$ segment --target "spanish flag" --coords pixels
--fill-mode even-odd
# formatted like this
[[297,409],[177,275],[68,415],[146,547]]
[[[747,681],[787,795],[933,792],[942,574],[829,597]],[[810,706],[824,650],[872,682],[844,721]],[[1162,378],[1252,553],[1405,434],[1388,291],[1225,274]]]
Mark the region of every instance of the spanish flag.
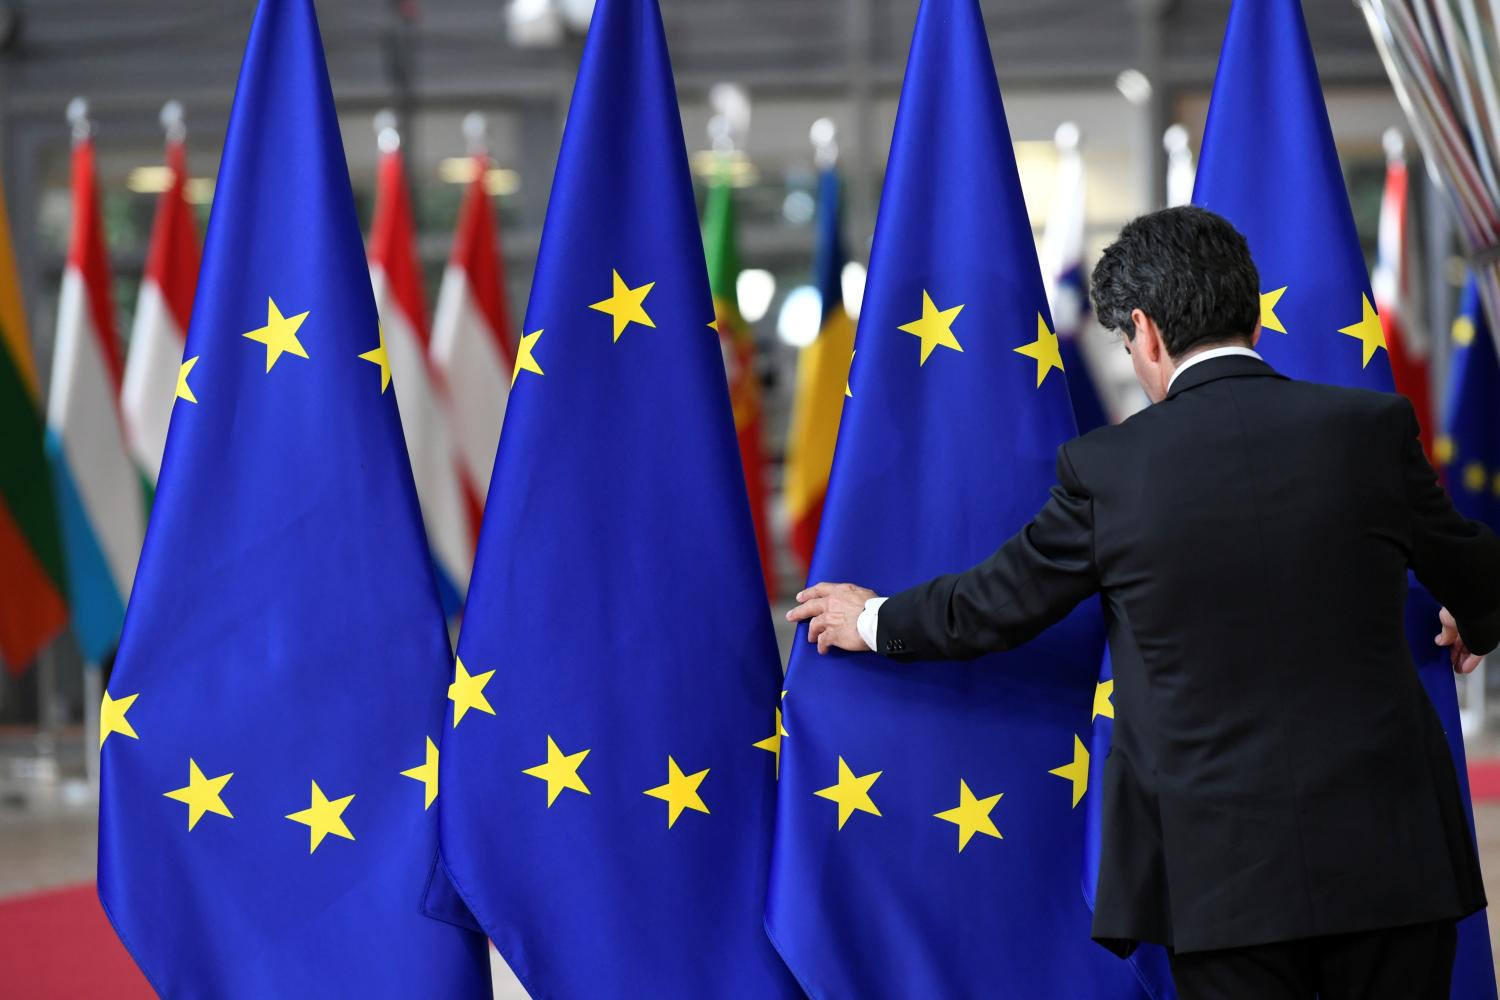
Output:
[[846,261],[841,235],[840,178],[833,167],[823,170],[819,184],[818,239],[816,254],[816,278],[822,299],[822,322],[818,339],[802,350],[799,358],[787,448],[784,493],[792,546],[804,569],[810,566],[829,477],[843,404],[848,391],[848,377],[853,351],[855,324],[844,306],[840,280]]
[[3,187],[0,187],[0,582],[0,658],[16,673],[29,664],[36,654],[66,624],[67,610],[63,595],[63,565],[55,518],[54,501],[44,451],[40,386],[30,350],[28,331],[10,242]]

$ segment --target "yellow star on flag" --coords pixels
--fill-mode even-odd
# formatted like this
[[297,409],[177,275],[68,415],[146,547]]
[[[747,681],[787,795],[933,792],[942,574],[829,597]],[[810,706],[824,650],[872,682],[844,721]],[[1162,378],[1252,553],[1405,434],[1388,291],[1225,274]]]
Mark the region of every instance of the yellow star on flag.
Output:
[[401,775],[422,782],[424,786],[424,810],[430,807],[438,793],[439,751],[429,736],[426,741],[425,763],[400,772]]
[[839,778],[836,785],[816,791],[814,795],[836,802],[838,806],[838,829],[842,828],[853,813],[859,811],[881,816],[869,793],[870,789],[883,772],[879,771],[857,777],[840,755],[838,759]]
[[106,690],[103,696],[100,712],[99,745],[102,748],[108,736],[114,733],[119,733],[134,739],[139,738],[131,723],[127,720],[126,715],[138,697],[138,693],[114,700]]
[[668,756],[669,776],[666,784],[646,790],[643,794],[668,802],[668,828],[671,829],[684,810],[692,809],[706,814],[710,813],[697,790],[710,770],[708,769],[689,775],[684,774],[673,758]]
[[330,834],[351,840],[355,839],[341,816],[354,798],[353,794],[334,800],[328,800],[315,781],[311,781],[311,802],[309,808],[287,815],[288,820],[308,826],[310,831],[310,854],[314,852],[326,836]]
[[1439,464],[1446,465],[1451,463],[1456,453],[1456,447],[1452,438],[1447,435],[1440,435],[1435,439],[1433,449],[1434,457]]
[[378,326],[378,346],[357,356],[361,359],[379,366],[381,379],[381,393],[384,394],[388,387],[391,380],[391,374],[389,362],[383,335],[383,328]]
[[513,370],[512,387],[523,370],[540,375],[544,375],[542,368],[534,357],[533,350],[537,341],[543,334],[544,330],[539,330],[534,333],[523,335],[518,346],[516,358]]
[[1475,328],[1472,318],[1461,314],[1453,322],[1451,328],[1451,336],[1456,345],[1466,348],[1472,344],[1475,334]]
[[1261,322],[1262,328],[1286,334],[1287,331],[1275,312],[1276,305],[1287,290],[1288,286],[1283,286],[1269,292],[1261,293],[1260,298]]
[[1101,716],[1111,719],[1115,718],[1114,707],[1111,700],[1114,688],[1114,681],[1112,678],[1097,682],[1094,697],[1091,721]]
[[454,682],[448,687],[447,696],[454,704],[454,718],[453,725],[455,729],[468,710],[473,709],[492,715],[496,714],[483,692],[484,688],[496,672],[492,670],[476,675],[470,675],[460,659],[456,659]]
[[782,738],[787,735],[786,731],[783,725],[781,708],[777,707],[775,711],[775,726],[771,735],[753,744],[753,747],[770,752],[775,756],[775,763],[776,775],[779,780],[779,769],[781,745]]
[[965,781],[960,779],[960,802],[957,807],[934,814],[935,818],[955,824],[958,828],[958,852],[962,852],[975,834],[980,833],[1003,840],[991,817],[991,813],[1004,793],[1000,793],[981,799],[974,795]]
[[591,751],[586,749],[570,755],[564,754],[549,734],[547,738],[547,762],[524,770],[524,774],[544,780],[547,784],[549,809],[564,789],[570,789],[589,795],[590,791],[577,772],[581,764]]
[[188,382],[188,376],[200,358],[196,356],[185,360],[180,364],[176,387],[176,398],[182,399],[194,404],[198,402]]
[[229,818],[234,818],[220,796],[225,786],[233,776],[233,772],[212,778],[206,777],[194,760],[190,758],[190,778],[187,786],[163,793],[165,797],[184,803],[188,806],[188,831],[192,830],[203,816],[209,812]]
[[1014,348],[1014,352],[1034,359],[1037,364],[1036,386],[1040,387],[1051,370],[1065,371],[1061,356],[1059,339],[1048,327],[1042,314],[1038,313],[1037,320],[1037,339],[1020,347]]
[[268,298],[267,325],[242,334],[246,338],[264,344],[266,348],[266,372],[269,373],[276,362],[286,352],[305,359],[309,357],[297,336],[297,332],[309,314],[307,310],[290,317],[283,316],[274,299]]
[[1362,368],[1367,366],[1377,349],[1385,349],[1386,345],[1383,328],[1379,317],[1368,297],[1362,294],[1362,318],[1358,323],[1339,329],[1339,333],[1358,339],[1362,342]]
[[611,298],[591,305],[590,309],[609,314],[613,319],[613,338],[616,343],[628,325],[633,322],[654,329],[656,325],[644,308],[644,299],[654,287],[655,281],[636,288],[630,288],[617,271],[612,271],[613,289]]
[[1477,461],[1471,461],[1464,466],[1463,473],[1463,483],[1466,489],[1471,492],[1481,492],[1485,487],[1488,481],[1488,476],[1485,466]]
[[965,306],[961,304],[946,310],[939,310],[926,290],[923,290],[922,317],[897,328],[918,337],[921,341],[919,366],[923,366],[937,346],[941,346],[962,353],[962,348],[951,329],[952,325]]
[[1074,742],[1074,757],[1070,763],[1051,770],[1048,773],[1070,781],[1072,785],[1072,806],[1075,808],[1087,790],[1089,771],[1089,753],[1079,737],[1075,733]]

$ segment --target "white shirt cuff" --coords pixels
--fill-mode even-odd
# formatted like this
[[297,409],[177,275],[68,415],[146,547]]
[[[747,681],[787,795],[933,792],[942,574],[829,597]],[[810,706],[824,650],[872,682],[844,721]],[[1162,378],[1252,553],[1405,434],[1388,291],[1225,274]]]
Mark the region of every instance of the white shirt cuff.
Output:
[[857,620],[857,629],[862,639],[871,651],[875,651],[877,646],[878,624],[878,617],[879,609],[888,598],[882,597],[876,597],[867,600]]

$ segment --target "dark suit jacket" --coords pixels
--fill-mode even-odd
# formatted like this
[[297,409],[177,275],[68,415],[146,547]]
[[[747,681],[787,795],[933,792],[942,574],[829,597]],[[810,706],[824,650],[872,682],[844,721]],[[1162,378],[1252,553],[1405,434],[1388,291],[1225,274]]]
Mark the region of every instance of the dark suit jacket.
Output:
[[1454,613],[1469,649],[1485,653],[1500,643],[1500,539],[1456,513],[1420,449],[1413,410],[1398,396],[1291,381],[1252,357],[1224,357],[1202,362],[1181,374],[1165,401],[1060,448],[1057,485],[1041,513],[980,566],[897,593],[879,611],[878,651],[905,660],[968,658],[1022,644],[1097,592],[1108,620],[1115,682],[1113,745],[1104,770],[1104,843],[1092,935],[1122,953],[1141,940],[1200,951],[1461,917],[1486,905],[1476,856],[1445,736],[1410,659],[1402,624],[1409,569]]

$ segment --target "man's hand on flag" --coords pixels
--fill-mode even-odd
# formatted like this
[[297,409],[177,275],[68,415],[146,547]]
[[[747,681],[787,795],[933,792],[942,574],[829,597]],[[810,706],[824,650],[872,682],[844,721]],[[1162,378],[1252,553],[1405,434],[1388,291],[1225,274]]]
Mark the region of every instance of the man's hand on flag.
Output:
[[1444,607],[1440,612],[1441,632],[1433,639],[1437,645],[1449,647],[1452,665],[1455,672],[1461,674],[1473,673],[1483,658],[1469,651],[1460,635],[1454,616]]
[[853,584],[821,582],[796,594],[799,605],[787,613],[787,620],[794,622],[809,621],[808,642],[817,642],[819,654],[826,653],[831,647],[858,652],[869,651],[869,647],[859,633],[857,623],[866,601],[879,596],[873,591]]

